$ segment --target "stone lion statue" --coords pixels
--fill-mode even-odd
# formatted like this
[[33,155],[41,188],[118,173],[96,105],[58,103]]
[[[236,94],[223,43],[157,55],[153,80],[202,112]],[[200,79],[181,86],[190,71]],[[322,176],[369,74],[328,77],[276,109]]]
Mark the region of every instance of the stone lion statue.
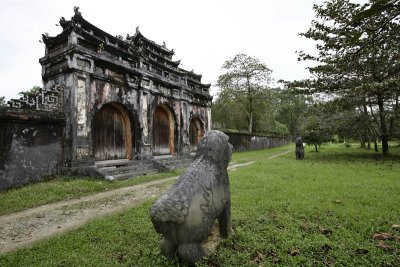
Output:
[[150,211],[150,217],[156,231],[162,235],[162,239],[160,242],[161,251],[168,256],[173,256],[177,253],[185,261],[192,265],[203,257],[207,253],[200,244],[209,236],[216,218],[219,223],[219,231],[221,237],[227,237],[231,231],[230,194],[230,189],[227,168],[231,158],[232,151],[232,147],[228,142],[228,136],[221,132],[213,130],[206,133],[200,141],[192,164],[170,189],[155,202]]

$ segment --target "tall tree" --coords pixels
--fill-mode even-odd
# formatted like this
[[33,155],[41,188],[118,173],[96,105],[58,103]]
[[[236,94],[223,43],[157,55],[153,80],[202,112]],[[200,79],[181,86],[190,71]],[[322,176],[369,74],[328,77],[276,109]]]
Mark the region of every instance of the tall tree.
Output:
[[305,142],[309,145],[313,145],[315,149],[316,152],[318,152],[318,147],[322,145],[325,142],[329,141],[330,136],[327,131],[327,130],[323,128],[324,123],[322,120],[321,121],[319,116],[315,116],[314,115],[307,117],[307,120],[302,130],[302,135],[304,143]]
[[307,112],[308,104],[311,100],[311,96],[306,96],[302,94],[295,94],[295,92],[289,88],[283,88],[285,89],[277,90],[276,95],[278,100],[276,113],[275,115],[275,119],[286,126],[289,132],[292,136],[294,138],[296,134],[298,134],[300,130],[300,120],[301,116]]
[[241,102],[248,122],[247,128],[249,133],[253,132],[253,130],[256,108],[265,98],[265,91],[271,79],[270,75],[272,71],[263,63],[256,58],[243,54],[236,54],[233,58],[228,60],[223,64],[222,68],[224,72],[223,74],[219,76],[217,83],[221,90],[220,94],[229,95],[229,98],[236,102]]
[[231,94],[225,90],[224,91],[220,91],[217,97],[213,99],[212,114],[213,123],[213,127],[219,128],[232,129],[236,130],[245,131],[248,127],[246,122],[247,118],[246,117],[244,107],[241,102],[237,101],[237,99],[232,98]]
[[[353,98],[353,104],[356,109],[361,101],[375,116],[373,121],[377,126],[382,143],[382,151],[385,156],[389,153],[388,141],[390,133],[388,127],[388,114],[394,111],[395,104],[398,100],[400,79],[400,64],[399,55],[400,45],[399,0],[383,0],[377,1],[371,0],[365,5],[354,3],[349,0],[327,0],[322,6],[314,5],[316,19],[312,21],[311,28],[306,32],[299,35],[318,42],[316,46],[319,51],[317,55],[300,52],[299,60],[311,60],[319,62],[317,66],[308,68],[314,78],[297,82],[293,82],[292,86],[308,88],[310,93],[323,92],[336,98],[340,97]],[[376,12],[376,2],[380,3],[385,6]]]

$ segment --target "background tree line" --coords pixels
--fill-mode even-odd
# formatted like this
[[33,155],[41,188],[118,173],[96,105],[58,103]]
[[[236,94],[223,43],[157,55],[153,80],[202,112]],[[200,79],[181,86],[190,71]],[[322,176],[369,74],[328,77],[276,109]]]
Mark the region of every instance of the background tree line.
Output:
[[389,155],[389,139],[400,139],[400,110],[399,105],[400,85],[400,0],[370,0],[363,3],[347,0],[329,0],[320,5],[314,5],[315,17],[309,29],[300,35],[316,42],[317,55],[299,51],[299,61],[311,61],[316,66],[308,68],[312,77],[299,81],[285,82],[285,89],[273,88],[269,86],[271,70],[257,59],[241,54],[226,61],[222,68],[224,72],[219,78],[217,84],[221,90],[213,103],[213,119],[216,127],[261,133],[288,134],[294,136],[299,133],[307,143],[314,145],[316,150],[322,143],[333,139],[339,141],[359,141],[361,146],[371,148],[373,143],[376,151],[378,142],[382,142],[382,154]]
[[222,69],[224,73],[220,75],[217,84],[220,90],[213,103],[212,112],[213,122],[216,128],[230,129],[252,133],[259,133],[285,135],[295,135],[298,130],[298,125],[299,119],[307,106],[307,101],[312,98],[294,94],[291,89],[270,88],[271,76],[271,70],[263,63],[256,58],[243,54],[237,54],[233,58],[228,60],[223,64]]
[[[372,141],[376,144],[378,138],[382,144],[382,154],[389,155],[389,139],[394,138],[399,138],[399,109],[400,53],[400,0],[370,0],[361,5],[358,1],[342,0],[329,0],[320,5],[314,5],[315,18],[311,23],[311,27],[306,32],[299,34],[317,42],[318,54],[311,54],[301,51],[299,55],[299,60],[316,62],[317,66],[309,68],[312,78],[304,80],[286,83],[292,88],[296,88],[299,93],[312,95],[323,94],[328,100],[324,101],[325,114],[332,115],[320,121],[326,125],[339,115],[341,122],[336,125],[341,127],[337,131],[360,140],[362,146]],[[326,126],[325,131],[330,129]]]

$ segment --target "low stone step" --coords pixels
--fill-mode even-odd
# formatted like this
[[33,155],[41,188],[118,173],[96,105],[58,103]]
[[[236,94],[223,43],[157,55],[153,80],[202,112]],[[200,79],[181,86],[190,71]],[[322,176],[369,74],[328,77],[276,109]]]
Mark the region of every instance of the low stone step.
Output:
[[96,166],[98,170],[106,179],[111,180],[121,180],[128,179],[133,177],[155,173],[159,172],[154,166],[153,161],[147,160],[133,160],[121,159],[119,160],[114,160],[100,161],[96,162]]
[[191,160],[176,160],[172,161],[165,161],[161,163],[173,165],[174,164],[189,164],[193,161]]
[[116,167],[117,166],[111,167],[100,168],[99,170],[102,172],[110,175],[114,173],[122,173],[139,171],[144,170],[150,170],[154,169],[153,164],[151,163],[146,163],[148,164],[143,164],[122,166]]
[[[158,171],[154,169],[150,170],[144,170],[136,172],[131,172],[114,175],[108,177],[108,179],[114,180],[124,180],[132,178],[139,176],[147,175],[151,174],[158,173]],[[111,178],[112,176],[112,179]]]
[[171,157],[167,158],[161,158],[159,159],[155,158],[159,161],[165,162],[176,161],[192,160],[194,159],[191,157]]
[[192,162],[193,159],[190,157],[182,157],[176,158],[178,157],[172,157],[174,158],[170,158],[158,159],[157,161],[160,165],[164,166],[165,169],[169,170],[173,170],[181,168],[185,168],[189,166]]
[[97,161],[95,162],[95,166],[100,169],[101,168],[117,167],[126,166],[136,165],[149,164],[151,163],[151,161],[143,160],[132,160],[124,159],[120,159],[118,160],[113,160],[101,161]]

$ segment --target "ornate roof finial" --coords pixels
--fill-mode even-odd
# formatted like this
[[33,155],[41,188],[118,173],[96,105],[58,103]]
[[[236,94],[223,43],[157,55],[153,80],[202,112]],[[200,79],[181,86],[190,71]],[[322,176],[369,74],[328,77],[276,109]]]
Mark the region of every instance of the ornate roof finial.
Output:
[[136,28],[136,33],[139,33],[139,24]]
[[79,7],[75,6],[74,8],[74,12],[76,16],[81,16],[82,15],[80,11],[79,13]]
[[44,34],[42,34],[42,37],[43,43],[47,44],[46,43],[49,39],[49,34],[47,32]]
[[166,44],[163,40],[163,45],[161,45],[165,48],[166,48]]
[[66,21],[64,17],[61,17],[59,21],[59,25],[63,28],[64,28],[69,25],[68,21]]

